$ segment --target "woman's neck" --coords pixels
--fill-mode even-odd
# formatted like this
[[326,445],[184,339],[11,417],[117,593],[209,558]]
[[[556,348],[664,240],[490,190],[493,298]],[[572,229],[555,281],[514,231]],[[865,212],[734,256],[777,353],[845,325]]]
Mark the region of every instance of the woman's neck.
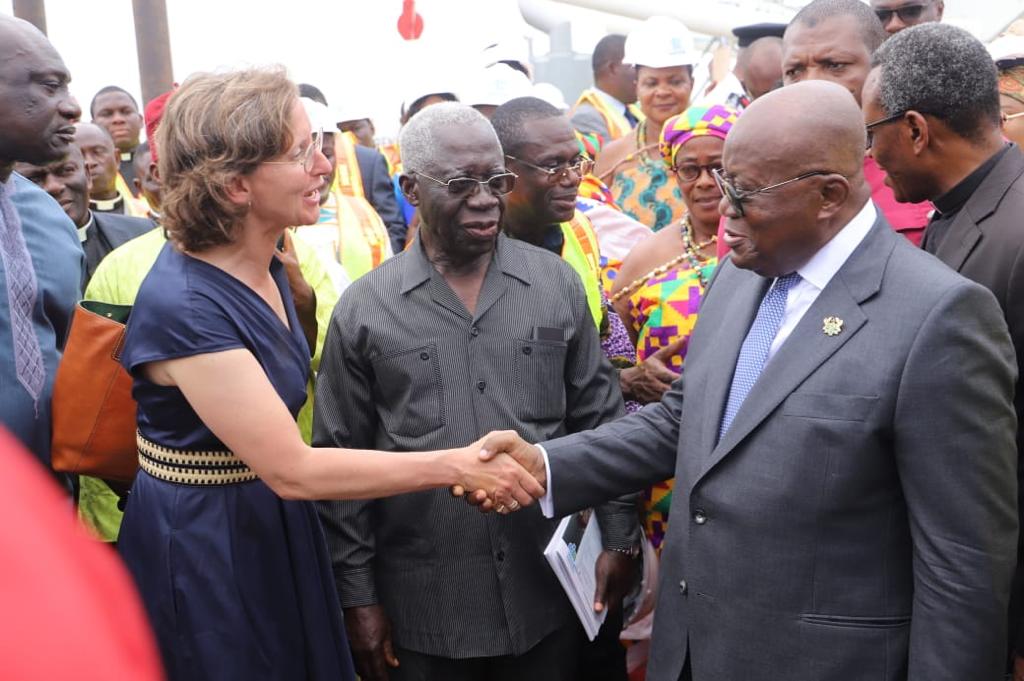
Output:
[[664,122],[657,122],[648,118],[645,123],[644,130],[644,146],[649,147],[653,145],[657,145],[660,141],[661,132]]
[[696,245],[703,244],[709,241],[717,235],[718,227],[717,221],[712,225],[708,225],[693,218],[692,213],[689,217],[693,232],[693,239]]
[[244,222],[235,229],[235,238],[231,243],[219,245],[191,255],[214,265],[243,280],[257,281],[265,276],[277,249],[277,244],[283,232],[279,230],[261,229],[257,226]]

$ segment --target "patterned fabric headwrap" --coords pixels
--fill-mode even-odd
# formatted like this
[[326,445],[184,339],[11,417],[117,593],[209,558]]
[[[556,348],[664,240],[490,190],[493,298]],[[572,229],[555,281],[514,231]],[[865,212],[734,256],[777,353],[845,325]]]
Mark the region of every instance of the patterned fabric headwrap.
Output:
[[664,161],[670,169],[674,169],[676,156],[684,144],[695,137],[711,135],[724,140],[732,127],[738,119],[739,113],[733,109],[720,105],[716,105],[709,107],[691,107],[682,113],[667,120],[663,126],[660,141],[660,152]]
[[1013,99],[1024,105],[1024,65],[1019,65],[1000,71],[998,85],[1000,94],[1004,95]]

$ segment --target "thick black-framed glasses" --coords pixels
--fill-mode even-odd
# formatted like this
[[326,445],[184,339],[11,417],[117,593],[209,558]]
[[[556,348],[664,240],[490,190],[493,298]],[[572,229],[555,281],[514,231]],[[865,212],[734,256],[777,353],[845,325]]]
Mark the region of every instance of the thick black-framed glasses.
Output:
[[707,171],[710,175],[714,176],[715,171],[723,169],[720,162],[718,163],[704,165],[688,163],[684,163],[672,169],[679,179],[685,182],[693,182],[699,179],[703,172]]
[[918,21],[927,6],[926,4],[910,4],[893,9],[876,9],[875,12],[883,26],[888,25],[894,15],[898,16],[901,22],[905,24],[909,24]]
[[557,165],[553,167],[543,167],[515,157],[510,155],[506,155],[507,159],[517,162],[527,167],[547,175],[547,178],[550,183],[554,184],[568,176],[569,172],[573,172],[579,179],[591,172],[594,167],[594,161],[585,157],[579,157],[574,161]]
[[467,177],[456,177],[446,181],[435,178],[420,171],[409,171],[423,177],[447,188],[448,193],[453,196],[463,198],[474,194],[478,188],[486,187],[493,196],[504,196],[513,191],[517,177],[515,173],[507,172],[494,175],[484,180]]
[[722,169],[715,169],[712,174],[721,192],[728,200],[731,206],[739,217],[745,217],[745,212],[743,206],[743,201],[754,195],[771,191],[782,187],[815,176],[840,174],[833,171],[821,170],[810,171],[784,181],[770,185],[750,190],[740,190],[735,187]]
[[866,149],[871,149],[873,146],[874,129],[880,126],[897,121],[905,116],[906,110],[877,120],[867,124],[866,127]]

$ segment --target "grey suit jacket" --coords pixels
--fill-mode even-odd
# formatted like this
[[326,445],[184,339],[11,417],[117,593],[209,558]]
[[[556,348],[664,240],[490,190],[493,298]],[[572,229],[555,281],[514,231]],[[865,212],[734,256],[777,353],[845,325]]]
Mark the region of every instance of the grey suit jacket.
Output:
[[391,178],[388,173],[386,159],[379,151],[356,144],[355,153],[363,184],[365,197],[381,218],[388,231],[394,253],[399,253],[404,249],[407,230],[407,226],[398,204]]
[[[550,456],[553,497],[558,515],[675,475],[676,483],[662,564],[648,680],[676,681],[689,653],[695,681],[798,681],[995,680],[1005,661],[1005,612],[1017,541],[1015,417],[1012,400],[1016,372],[1012,346],[999,307],[989,291],[963,278],[895,234],[880,218],[765,368],[722,441],[716,439],[738,353],[769,282],[726,261],[706,296],[689,348],[685,373],[659,404],[599,429],[544,443]],[[842,332],[831,337],[823,332],[824,317],[843,319]]]
[[[461,447],[495,429],[514,429],[535,440],[591,428],[622,415],[624,408],[617,379],[603,354],[579,275],[555,254],[501,235],[474,314],[470,314],[424,255],[419,241],[352,284],[341,297],[330,322],[317,381],[313,435],[314,444],[397,451]],[[397,646],[449,659],[523,654],[547,635],[576,618],[542,552],[555,528],[535,506],[509,516],[485,516],[442,489],[375,500],[319,503],[343,608],[380,603],[390,617]],[[639,530],[634,499],[598,508],[602,536],[609,549],[631,544]]]
[[606,144],[613,141],[610,136],[606,121],[596,108],[587,103],[583,103],[576,107],[571,116],[571,122],[574,128],[579,131],[585,133],[596,133],[600,135]]

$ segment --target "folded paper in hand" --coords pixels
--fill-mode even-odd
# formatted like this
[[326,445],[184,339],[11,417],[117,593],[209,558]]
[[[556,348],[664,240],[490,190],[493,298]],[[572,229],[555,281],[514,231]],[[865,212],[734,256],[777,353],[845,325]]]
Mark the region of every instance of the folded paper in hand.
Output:
[[596,590],[595,568],[597,560],[602,551],[601,537],[597,518],[590,510],[568,516],[562,519],[544,552],[546,558],[570,600],[590,640],[594,640],[606,617],[606,610],[596,614],[593,608]]

